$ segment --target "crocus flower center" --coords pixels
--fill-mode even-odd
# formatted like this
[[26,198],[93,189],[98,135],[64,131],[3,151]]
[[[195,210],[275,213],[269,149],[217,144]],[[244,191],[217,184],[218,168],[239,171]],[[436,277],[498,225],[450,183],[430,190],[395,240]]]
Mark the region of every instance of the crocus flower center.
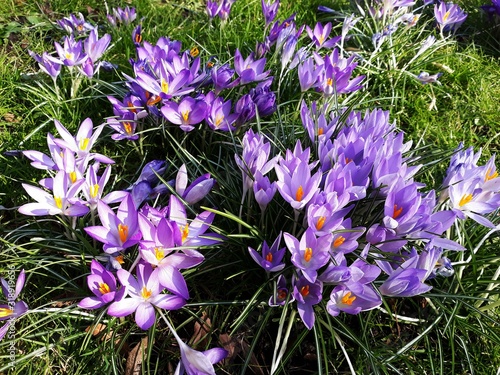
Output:
[[81,138],[79,142],[79,147],[81,151],[85,151],[87,149],[89,141],[89,138]]
[[305,250],[304,255],[304,259],[307,263],[308,262],[312,259],[313,253],[312,249],[309,247],[308,246]]
[[266,261],[271,262],[273,261],[273,257],[272,253],[268,253],[266,256]]
[[139,33],[138,32],[135,36],[135,42],[137,43],[141,43],[142,41],[142,35]]
[[333,85],[333,81],[332,78],[327,78],[326,84],[329,86],[332,86]]
[[120,255],[114,258],[119,264],[124,264],[124,259],[123,255]]
[[393,211],[393,216],[391,216],[395,219],[398,218],[401,214],[403,210],[403,207],[400,207],[398,208],[397,204],[394,204]]
[[99,191],[99,185],[97,184],[95,184],[90,186],[89,191],[91,199],[92,199],[96,198]]
[[322,128],[318,128],[318,135],[320,135],[324,134],[324,129]]
[[168,82],[163,79],[161,81],[161,89],[163,93],[167,94],[169,89],[169,85]]
[[146,287],[143,287],[141,291],[141,295],[144,299],[148,299],[152,295],[152,291],[147,289]]
[[222,122],[224,119],[224,115],[218,115],[217,117],[216,115],[215,123],[216,127],[219,127]]
[[307,297],[309,294],[309,285],[307,285],[303,286],[300,290],[300,294],[304,297]]
[[181,114],[184,122],[188,122],[190,111],[191,110],[185,110],[187,111],[182,111]]
[[302,185],[301,185],[297,188],[295,196],[295,200],[300,202],[303,198],[304,193]]
[[192,48],[191,47],[190,54],[193,57],[195,57],[199,55],[199,50],[196,46]]
[[322,34],[318,39],[320,45],[322,45],[325,39],[325,38]]
[[122,244],[127,241],[128,236],[128,226],[123,224],[119,224],[118,227],[118,231],[120,240],[122,243]]
[[157,260],[159,260],[163,259],[165,255],[164,254],[163,248],[159,248],[157,247],[153,250],[155,250],[155,255]]
[[472,200],[473,196],[472,194],[464,194],[461,199],[459,203],[459,205],[460,207],[468,203]]
[[450,11],[447,11],[443,17],[443,22],[446,22],[450,15]]
[[102,282],[100,283],[99,284],[99,292],[104,295],[110,292],[110,288],[107,283]]
[[69,173],[69,176],[72,183],[75,183],[77,179],[77,176],[76,171],[73,171]]
[[155,96],[151,97],[147,100],[147,104],[148,106],[152,106],[160,102],[162,97],[154,95]]
[[340,236],[336,238],[333,244],[334,248],[336,248],[340,246],[345,242],[345,238],[342,236]]
[[0,308],[0,318],[3,318],[12,315],[14,311],[8,308]]
[[488,169],[485,176],[485,182],[486,182],[495,178],[498,177],[498,172],[494,171],[492,174],[491,169]]
[[287,290],[285,289],[279,289],[277,292],[277,296],[279,300],[285,300],[287,296]]
[[65,58],[68,60],[72,61],[74,58],[74,54],[70,52],[66,52],[65,54]]
[[356,298],[356,296],[350,296],[353,294],[349,291],[342,297],[341,301],[343,304],[351,306],[354,301]]
[[182,228],[182,242],[185,242],[188,237],[189,233],[189,227],[186,223],[186,226]]
[[123,125],[125,132],[129,135],[133,134],[132,133],[132,126],[130,122],[124,122]]
[[134,113],[137,113],[137,110],[134,105],[131,101],[130,102],[129,100],[127,105],[130,111]]
[[62,209],[62,198],[57,196],[55,196],[54,199],[55,203],[57,208]]
[[317,222],[315,226],[317,230],[321,230],[324,225],[326,218],[325,216],[320,216],[317,221]]

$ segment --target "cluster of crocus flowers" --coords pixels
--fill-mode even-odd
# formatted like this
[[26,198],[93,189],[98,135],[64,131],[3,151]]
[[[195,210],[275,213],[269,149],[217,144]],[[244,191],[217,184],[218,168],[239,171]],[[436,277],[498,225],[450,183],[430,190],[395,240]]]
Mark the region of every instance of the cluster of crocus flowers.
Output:
[[[294,232],[281,233],[270,248],[265,241],[260,252],[250,247],[250,256],[267,272],[279,272],[280,276],[269,301],[271,307],[294,302],[305,327],[312,329],[315,321],[315,306],[328,297],[325,310],[334,317],[341,313],[356,314],[381,306],[383,296],[399,297],[412,296],[424,293],[433,287],[425,282],[437,275],[448,276],[453,273],[450,263],[444,255],[445,251],[465,250],[459,244],[443,236],[457,218],[472,217],[484,224],[486,219],[481,220],[476,217],[499,207],[497,175],[493,158],[483,167],[475,166],[478,156],[469,151],[464,155],[459,152],[451,164],[462,167],[448,179],[451,210],[440,205],[433,190],[422,192],[422,185],[413,179],[420,166],[409,166],[404,154],[411,148],[411,142],[404,143],[403,136],[389,120],[388,112],[376,110],[363,114],[354,111],[346,114],[328,112],[327,107],[314,103],[309,107],[303,101],[301,113],[302,122],[317,155],[314,159],[311,148],[304,148],[298,140],[293,150],[287,149],[284,156],[278,155],[269,161],[271,153],[261,134],[249,130],[244,136],[242,156],[236,155],[236,161],[243,174],[244,192],[257,184],[255,166],[268,172],[274,167],[277,190],[294,213]],[[289,255],[281,247],[282,238]]]
[[[108,119],[108,124],[118,132],[112,138],[118,140],[125,139],[138,140],[137,125],[148,113],[163,118],[166,122],[186,132],[194,130],[198,125],[205,123],[214,131],[233,131],[238,127],[255,119],[257,115],[263,117],[271,114],[276,110],[275,96],[270,87],[273,79],[265,69],[266,58],[256,59],[252,53],[245,58],[237,49],[234,58],[234,68],[227,64],[217,64],[211,61],[203,62],[196,47],[182,52],[182,44],[178,41],[172,41],[162,36],[155,45],[145,42],[137,45],[137,59],[132,61],[135,77],[126,76],[129,93],[120,101],[114,98],[109,98],[113,105],[115,117]],[[238,86],[245,86],[249,90],[234,102],[225,98],[221,93]]]
[[[76,68],[79,73],[87,77],[91,78],[97,73],[101,66],[108,67],[109,63],[101,60],[101,58],[109,47],[111,40],[111,36],[107,33],[99,39],[98,32],[98,28],[85,21],[80,13],[78,17],[73,15],[58,21],[58,25],[71,35],[64,37],[62,45],[56,41],[54,44],[56,53],[49,53],[45,52],[41,55],[31,51],[29,53],[38,63],[43,72],[50,75],[54,81],[58,77],[61,72],[62,66],[72,70]],[[80,38],[81,35],[86,35],[85,39]]]
[[124,8],[113,8],[111,12],[106,16],[108,21],[111,25],[116,27],[120,24],[126,25],[130,24],[137,19],[136,8],[127,6]]
[[[111,173],[109,165],[115,162],[102,154],[91,152],[91,151],[103,128],[102,124],[94,130],[92,120],[88,118],[83,121],[78,130],[76,136],[72,135],[58,120],[54,122],[61,138],[55,138],[51,133],[47,133],[47,140],[50,156],[36,150],[24,151],[23,154],[32,161],[31,165],[38,169],[47,170],[50,176],[39,181],[42,188],[23,183],[24,190],[37,202],[24,204],[19,208],[19,212],[26,215],[41,216],[49,215],[82,216],[96,208],[98,200],[102,199],[109,203],[119,201],[124,195],[120,192],[114,192],[103,197],[103,191]],[[108,164],[101,176],[97,174],[101,164]]]
[[227,20],[230,14],[232,5],[237,1],[235,0],[220,0],[218,1],[208,0],[206,6],[206,11],[208,16],[212,19],[218,17],[223,21]]

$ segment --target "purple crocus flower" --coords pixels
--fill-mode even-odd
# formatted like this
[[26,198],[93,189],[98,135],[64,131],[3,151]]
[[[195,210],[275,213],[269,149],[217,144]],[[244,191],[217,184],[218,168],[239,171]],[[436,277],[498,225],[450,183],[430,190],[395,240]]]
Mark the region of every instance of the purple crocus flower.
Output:
[[329,36],[332,29],[332,25],[330,21],[324,26],[319,22],[315,25],[314,31],[308,26],[306,26],[306,30],[309,36],[315,44],[317,49],[323,48],[332,48],[336,43],[340,41],[341,37],[338,36],[327,41],[326,40]]
[[235,86],[238,82],[235,81],[231,82],[235,72],[230,66],[229,64],[225,64],[221,66],[215,66],[211,69],[210,74],[214,87],[214,92],[217,96],[223,89],[231,88]]
[[98,38],[98,34],[97,27],[90,32],[88,38],[84,42],[84,51],[94,64],[100,59],[108,47],[111,41],[111,37],[109,34],[105,34],[101,39]]
[[294,209],[299,210],[306,206],[306,205],[316,193],[321,181],[321,172],[319,171],[312,176],[309,166],[306,162],[299,161],[297,167],[292,171],[288,171],[282,164],[276,165],[275,169],[278,180],[276,183],[279,191],[281,195]]
[[240,126],[251,121],[255,118],[256,114],[256,105],[253,100],[251,94],[245,94],[239,98],[235,106],[235,112],[238,116],[235,122],[236,127],[240,127]]
[[276,285],[276,292],[270,298],[268,302],[269,306],[274,307],[279,306],[283,306],[287,302],[287,298],[289,298],[288,303],[293,302],[295,299],[292,294],[291,296],[287,287],[285,276],[281,275],[278,278]]
[[334,288],[330,296],[330,299],[327,304],[327,310],[330,315],[334,316],[338,316],[341,312],[345,312],[349,314],[357,314],[363,311],[367,311],[375,308],[381,305],[382,301],[380,295],[376,292],[372,286],[359,283],[350,283],[347,285],[339,285]]
[[303,64],[299,65],[298,70],[299,81],[302,92],[306,91],[312,87],[315,86],[323,70],[323,66],[316,66],[313,58],[309,58],[304,60]]
[[201,176],[196,179],[188,186],[188,179],[187,170],[184,163],[179,169],[176,178],[175,184],[175,188],[176,192],[180,195],[185,202],[189,204],[194,204],[198,202],[204,198],[210,191],[215,183],[215,179],[208,173]]
[[[19,274],[15,284],[15,288],[11,287],[14,286],[4,278],[0,278],[1,287],[5,299],[9,301],[9,304],[5,305],[0,305],[0,321],[9,320],[13,318],[17,318],[24,314],[28,311],[28,305],[23,301],[18,301],[14,303],[12,301],[16,300],[21,292],[24,286],[26,277],[24,268]],[[0,334],[0,340],[3,338],[2,334]],[[6,326],[7,326],[11,323],[7,323]]]
[[123,317],[131,314],[135,312],[135,320],[137,324],[141,329],[146,330],[150,328],[156,321],[155,311],[154,307],[169,310],[176,310],[182,308],[186,303],[185,299],[180,296],[173,294],[166,294],[160,293],[164,290],[159,281],[158,270],[155,270],[148,264],[139,263],[136,268],[137,279],[132,276],[128,271],[121,269],[117,271],[117,276],[127,293],[126,297],[118,301],[113,302],[109,307],[107,313],[112,316],[119,317]]
[[431,75],[427,72],[421,72],[417,77],[418,80],[423,84],[434,83],[441,84],[438,80],[442,75],[442,73],[438,73]]
[[30,196],[38,202],[36,203],[29,203],[22,206],[17,210],[24,215],[38,216],[52,215],[81,216],[86,214],[89,210],[77,196],[85,180],[81,179],[70,185],[70,179],[65,172],[61,170],[57,173],[52,182],[52,195],[42,189],[26,184],[22,184],[23,187]]
[[211,105],[210,111],[207,117],[207,122],[211,129],[215,130],[226,131],[233,131],[237,129],[233,125],[237,118],[239,114],[231,113],[232,104],[231,106],[231,100],[224,101],[221,97],[217,97]]
[[272,3],[268,0],[261,0],[262,11],[265,19],[266,28],[267,27],[273,22],[277,15],[279,6],[280,4],[280,0],[276,0]]
[[255,178],[253,186],[254,196],[262,212],[264,212],[267,206],[273,198],[277,190],[276,182],[270,182],[268,176],[262,176],[262,173],[259,171],[257,171],[254,176]]
[[447,3],[443,1],[435,5],[434,10],[435,17],[438,24],[441,32],[450,31],[455,32],[462,24],[466,19],[467,15],[457,4],[451,3]]
[[76,15],[72,13],[69,17],[65,17],[62,19],[57,21],[58,26],[59,26],[69,34],[73,34],[78,35],[82,34],[90,30],[94,30],[96,28],[90,24],[91,23],[86,22],[84,17],[81,12]]
[[37,61],[41,70],[47,74],[51,76],[54,82],[61,71],[62,64],[50,58],[46,51],[41,56],[31,51],[28,51],[29,55]]
[[302,236],[300,241],[290,234],[285,232],[284,237],[285,242],[291,254],[291,261],[295,267],[301,270],[305,279],[312,283],[316,281],[318,269],[326,265],[330,258],[329,250],[331,245],[332,235],[328,234],[317,238],[311,228],[307,228]]
[[75,41],[72,35],[64,38],[64,42],[63,46],[56,42],[54,44],[57,52],[59,56],[59,59],[49,56],[48,58],[63,65],[70,67],[82,64],[87,58],[87,56],[83,50],[81,41]]
[[97,309],[111,302],[120,300],[124,296],[125,289],[121,288],[118,292],[117,289],[116,280],[114,275],[103,267],[100,263],[95,260],[92,260],[90,270],[91,268],[91,273],[87,278],[87,284],[90,290],[95,295],[93,296],[84,298],[77,306],[84,309]]
[[134,112],[130,112],[123,115],[122,119],[114,118],[109,118],[106,120],[108,125],[117,132],[110,137],[114,140],[117,141],[125,139],[132,141],[139,139],[139,134],[136,134],[137,122],[137,116]]
[[254,56],[252,52],[245,60],[238,49],[236,49],[234,59],[235,72],[239,75],[240,79],[240,84],[244,84],[263,80],[269,75],[269,71],[264,71],[266,61],[265,57],[254,61]]
[[163,116],[169,121],[174,124],[179,125],[182,130],[188,132],[193,130],[195,125],[200,123],[205,119],[208,109],[207,103],[202,100],[197,100],[190,97],[186,97],[181,100],[179,104],[171,101],[167,102],[161,109]]
[[124,25],[128,25],[129,24],[135,20],[137,16],[136,12],[136,8],[127,6],[123,9],[119,7],[117,8],[113,8],[113,14],[116,20],[123,23]]
[[258,264],[268,272],[276,272],[282,270],[286,265],[282,262],[286,249],[285,247],[279,249],[279,245],[281,241],[281,233],[275,240],[271,247],[269,247],[266,241],[263,242],[262,247],[262,256],[257,251],[250,247],[248,248],[251,256],[257,264]]
[[211,19],[215,18],[218,14],[220,10],[220,7],[217,1],[207,0],[206,7],[206,11],[208,15],[210,18]]
[[314,310],[313,306],[319,303],[322,299],[322,293],[323,285],[321,281],[317,280],[313,283],[308,280],[304,277],[300,277],[294,281],[293,292],[293,296],[297,303],[297,308],[300,316],[305,325],[309,330],[313,328],[315,320]]
[[104,252],[111,254],[117,252],[132,246],[138,243],[141,237],[138,225],[138,214],[131,195],[130,194],[121,202],[116,215],[108,205],[101,201],[98,202],[97,207],[102,226],[94,226],[83,228],[88,235],[104,244]]

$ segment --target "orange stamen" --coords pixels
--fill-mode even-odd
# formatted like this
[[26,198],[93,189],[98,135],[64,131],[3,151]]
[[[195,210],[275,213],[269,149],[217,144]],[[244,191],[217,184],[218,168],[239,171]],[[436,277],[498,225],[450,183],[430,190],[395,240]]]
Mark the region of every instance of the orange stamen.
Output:
[[143,287],[141,291],[141,295],[144,299],[148,299],[152,295],[152,291],[147,289],[146,287]]
[[308,248],[305,249],[304,255],[304,259],[307,263],[308,262],[312,259],[313,253],[312,249],[308,247]]
[[304,297],[308,296],[309,292],[309,285],[307,285],[303,286],[300,290],[300,294]]
[[114,258],[119,264],[124,264],[124,259],[123,255],[120,255]]
[[155,255],[157,260],[161,260],[163,259],[165,255],[163,249],[164,248],[157,248],[157,247],[153,250],[155,250]]
[[336,248],[340,246],[345,242],[345,238],[342,236],[340,236],[336,238],[333,244],[334,248]]
[[341,302],[344,304],[351,306],[354,301],[356,298],[356,296],[350,296],[353,294],[349,291],[342,297]]
[[182,228],[182,242],[184,243],[188,237],[189,233],[189,227],[186,223],[186,226]]
[[493,179],[498,177],[498,172],[496,172],[492,173],[491,170],[492,169],[488,169],[485,176],[485,182],[486,182]]
[[79,142],[79,147],[81,151],[85,151],[87,149],[89,141],[89,138],[81,138]]
[[395,203],[394,205],[393,212],[393,216],[391,216],[395,219],[398,218],[401,214],[403,210],[403,207],[398,207]]
[[187,122],[189,118],[189,115],[190,111],[188,110],[181,112],[182,117],[185,123],[186,122]]
[[271,262],[273,261],[273,257],[272,253],[268,253],[266,256],[266,261]]
[[326,218],[325,216],[321,216],[317,221],[316,225],[315,226],[318,231],[321,230],[324,225]]
[[128,226],[123,224],[119,224],[118,227],[118,231],[120,240],[122,243],[122,244],[127,241],[128,236]]
[[192,48],[191,47],[190,54],[193,57],[195,57],[199,55],[199,50],[196,46]]
[[110,292],[110,286],[109,288],[108,284],[101,282],[103,283],[99,283],[99,287],[98,289],[100,293],[104,295],[105,294]]
[[12,315],[14,311],[8,308],[0,308],[0,318],[3,318]]
[[468,203],[472,200],[473,196],[472,194],[464,194],[459,203],[459,205],[460,207]]
[[62,209],[62,198],[60,197],[56,197],[55,195],[54,199],[55,203],[57,207],[57,208]]
[[296,191],[295,198],[295,200],[300,202],[303,199],[304,193],[302,185],[300,185]]
[[93,199],[97,197],[99,190],[99,185],[97,184],[93,184],[95,185],[90,186],[89,191],[90,197]]
[[287,296],[287,293],[285,289],[279,289],[277,293],[277,296],[279,300],[285,300]]
[[132,133],[132,126],[130,122],[124,122],[123,125],[125,132],[129,135],[133,134]]

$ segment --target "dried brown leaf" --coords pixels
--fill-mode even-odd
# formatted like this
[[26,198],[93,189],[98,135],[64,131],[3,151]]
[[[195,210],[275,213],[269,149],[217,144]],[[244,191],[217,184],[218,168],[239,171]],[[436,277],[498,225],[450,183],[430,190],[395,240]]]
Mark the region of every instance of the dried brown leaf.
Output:
[[127,358],[125,371],[125,375],[140,375],[143,361],[144,360],[145,352],[148,346],[148,336],[142,338],[140,342],[129,352]]
[[207,344],[208,335],[211,329],[211,321],[207,314],[204,311],[200,319],[194,323],[194,331],[193,335],[190,340],[193,347],[200,346],[206,346]]

